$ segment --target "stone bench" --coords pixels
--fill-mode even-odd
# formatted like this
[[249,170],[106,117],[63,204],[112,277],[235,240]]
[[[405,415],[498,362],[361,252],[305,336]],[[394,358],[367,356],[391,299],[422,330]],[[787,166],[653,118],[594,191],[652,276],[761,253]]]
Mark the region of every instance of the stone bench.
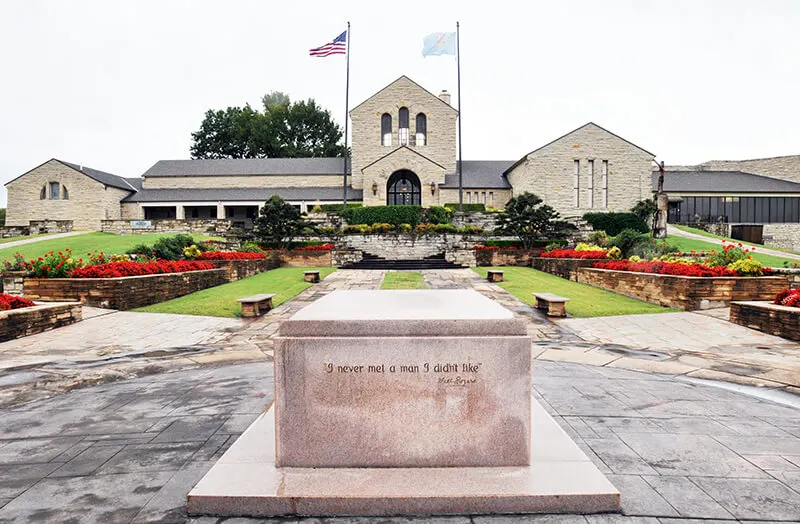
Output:
[[500,270],[487,270],[487,278],[489,282],[504,282],[504,271]]
[[248,318],[257,317],[265,313],[273,308],[272,300],[275,294],[260,294],[247,297],[236,300],[241,304],[242,310],[242,317]]
[[557,295],[549,293],[532,293],[536,299],[536,309],[547,309],[547,316],[558,317],[565,317],[566,315],[565,305],[569,300],[569,298],[561,297]]
[[312,270],[310,271],[305,271],[304,274],[304,278],[305,282],[316,283],[320,282],[320,271],[316,270]]

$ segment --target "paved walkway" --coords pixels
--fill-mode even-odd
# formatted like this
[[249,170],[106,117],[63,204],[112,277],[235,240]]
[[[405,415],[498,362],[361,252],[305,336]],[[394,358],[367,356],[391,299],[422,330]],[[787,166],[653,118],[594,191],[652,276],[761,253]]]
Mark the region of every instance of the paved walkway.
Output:
[[[667,229],[668,234],[702,241],[716,243],[715,239],[694,233],[685,231],[668,224]],[[755,246],[756,252],[774,256],[800,260],[800,254],[790,253],[767,248],[768,247],[760,246]]]
[[10,248],[46,240],[56,239],[87,234],[90,232],[88,231],[75,231],[77,232],[59,233],[48,235],[39,236],[22,240],[0,243],[0,249]]
[[[504,524],[520,522],[670,524],[698,522],[684,519],[716,519],[705,524],[716,524],[750,520],[800,522],[800,409],[705,385],[685,383],[678,378],[584,365],[539,361],[534,362],[534,394],[622,493],[623,516],[600,516],[400,518],[254,520],[203,518],[189,520],[197,524],[275,522],[302,522],[311,524],[394,523]],[[185,522],[185,495],[221,455],[273,399],[273,369],[269,362],[161,374],[83,389],[11,409],[0,409],[4,429],[0,435],[0,523],[102,523]]]

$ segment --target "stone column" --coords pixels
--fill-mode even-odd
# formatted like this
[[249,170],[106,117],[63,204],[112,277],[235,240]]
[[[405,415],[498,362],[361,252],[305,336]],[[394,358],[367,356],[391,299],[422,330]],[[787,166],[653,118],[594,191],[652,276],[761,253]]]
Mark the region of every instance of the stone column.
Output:
[[226,218],[225,211],[225,205],[220,202],[218,202],[217,207],[217,220],[221,220]]
[[176,205],[176,218],[177,220],[181,220],[185,219],[185,211],[184,206],[180,205]]

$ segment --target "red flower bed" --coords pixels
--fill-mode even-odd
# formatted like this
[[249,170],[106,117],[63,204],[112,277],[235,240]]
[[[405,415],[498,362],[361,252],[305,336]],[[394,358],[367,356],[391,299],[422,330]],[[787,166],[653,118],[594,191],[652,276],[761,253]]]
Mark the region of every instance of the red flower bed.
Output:
[[576,259],[606,259],[606,252],[601,250],[596,250],[578,251],[571,249],[556,249],[551,251],[542,253],[540,256],[544,258],[553,258]]
[[621,261],[598,262],[593,264],[594,268],[623,271],[680,276],[703,277],[715,277],[740,276],[738,272],[731,270],[724,266],[711,267],[700,264],[683,264],[655,261],[631,262],[627,260],[619,260]]
[[333,249],[334,245],[330,243],[318,245],[311,245],[303,247],[296,248],[293,250],[302,251],[329,251]]
[[34,302],[28,299],[19,296],[9,295],[4,293],[0,293],[0,311],[4,311],[34,306]]
[[208,262],[194,261],[173,261],[160,260],[152,262],[143,263],[131,262],[115,262],[102,264],[75,269],[70,276],[74,278],[118,278],[123,277],[170,273],[214,269],[214,265]]
[[256,252],[240,252],[212,251],[204,252],[196,259],[201,260],[234,260],[257,259],[263,259],[267,257],[264,253]]
[[800,289],[787,289],[778,293],[775,298],[774,304],[800,308]]

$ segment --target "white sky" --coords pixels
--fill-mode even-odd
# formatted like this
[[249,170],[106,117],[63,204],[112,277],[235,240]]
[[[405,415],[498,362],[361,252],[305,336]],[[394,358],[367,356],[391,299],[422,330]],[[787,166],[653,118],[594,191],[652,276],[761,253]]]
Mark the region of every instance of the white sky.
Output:
[[[272,90],[285,91],[295,100],[313,97],[343,124],[345,57],[309,58],[308,49],[330,41],[352,21],[351,108],[404,73],[434,93],[449,89],[456,104],[456,69],[453,57],[421,57],[422,38],[431,32],[454,30],[457,18],[461,23],[464,159],[514,159],[591,120],[654,153],[669,164],[690,164],[712,159],[738,159],[800,154],[800,1],[757,0],[499,1],[383,1],[85,0],[4,0],[0,5],[0,182],[4,183],[53,157],[130,177],[138,176],[159,159],[189,158],[190,134],[198,128],[206,110],[246,104],[260,107],[260,95]],[[0,191],[0,205],[6,202],[5,188]]]

